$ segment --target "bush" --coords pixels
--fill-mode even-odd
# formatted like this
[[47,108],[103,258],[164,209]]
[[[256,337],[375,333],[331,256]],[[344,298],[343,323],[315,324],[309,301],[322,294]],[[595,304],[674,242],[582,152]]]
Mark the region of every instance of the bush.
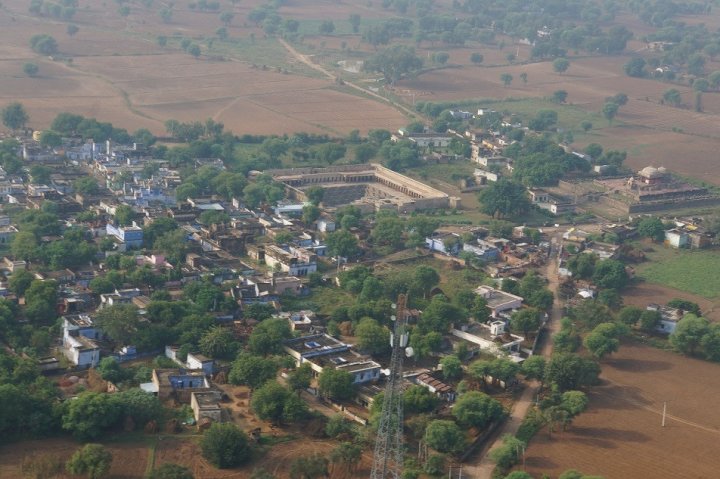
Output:
[[250,459],[251,451],[248,441],[247,435],[235,425],[230,423],[213,423],[202,439],[200,444],[203,457],[218,468],[229,468],[237,466],[246,462]]

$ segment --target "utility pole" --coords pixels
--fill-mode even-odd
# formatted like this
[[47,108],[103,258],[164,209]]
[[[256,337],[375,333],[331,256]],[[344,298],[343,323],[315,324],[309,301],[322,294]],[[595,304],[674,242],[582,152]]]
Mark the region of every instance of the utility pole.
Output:
[[[403,464],[403,392],[402,387],[403,377],[402,373],[403,359],[408,339],[408,334],[405,329],[406,317],[406,295],[400,294],[395,309],[395,315],[391,318],[395,322],[391,338],[392,352],[388,379],[384,394],[383,407],[375,445],[371,474],[370,479],[401,479]],[[408,348],[407,354],[412,356],[412,349]]]

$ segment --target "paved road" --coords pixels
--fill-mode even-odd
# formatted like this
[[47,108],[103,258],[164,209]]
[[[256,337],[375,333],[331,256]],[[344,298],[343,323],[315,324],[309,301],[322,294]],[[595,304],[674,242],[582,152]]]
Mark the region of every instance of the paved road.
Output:
[[[515,434],[531,406],[540,386],[538,382],[532,381],[525,389],[520,397],[514,404],[509,418],[497,434],[495,442],[480,453],[480,459],[474,462],[463,465],[463,476],[475,479],[491,479],[495,465],[489,458],[489,452],[502,445],[502,436],[506,434]],[[560,330],[560,321],[563,315],[563,310],[557,295],[559,280],[557,273],[558,269],[558,253],[563,231],[555,231],[551,239],[552,241],[551,257],[546,266],[545,275],[549,282],[548,287],[554,294],[556,299],[553,305],[547,326],[547,334],[539,354],[548,357],[552,354],[552,342],[549,338]]]

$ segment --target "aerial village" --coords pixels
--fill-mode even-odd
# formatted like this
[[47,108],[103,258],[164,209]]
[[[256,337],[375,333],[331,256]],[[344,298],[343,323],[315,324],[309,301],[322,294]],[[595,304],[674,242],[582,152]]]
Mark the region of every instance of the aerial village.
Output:
[[[47,132],[28,131],[3,138],[2,211],[0,230],[4,354],[38,369],[59,388],[63,402],[88,394],[111,396],[138,389],[174,412],[170,421],[138,414],[118,419],[126,430],[205,431],[215,423],[235,423],[261,443],[263,435],[278,436],[291,424],[305,424],[304,434],[348,435],[352,424],[362,432],[377,422],[390,361],[393,306],[401,295],[408,299],[401,312],[410,334],[402,376],[410,443],[419,447],[418,469],[438,459],[458,464],[489,442],[525,389],[548,395],[535,416],[536,428],[559,421],[564,429],[584,407],[568,408],[563,401],[598,378],[594,361],[574,355],[584,331],[591,331],[584,344],[597,359],[618,349],[618,335],[635,333],[668,338],[687,312],[700,313],[690,302],[623,307],[621,295],[645,253],[632,242],[646,236],[660,248],[701,249],[715,245],[715,231],[700,217],[661,216],[668,207],[718,205],[719,198],[703,186],[692,185],[662,167],[649,166],[633,173],[615,155],[593,156],[556,144],[573,164],[553,187],[522,187],[519,196],[525,210],[538,212],[532,225],[492,220],[477,224],[445,217],[463,210],[461,199],[381,162],[249,169],[245,176],[216,156],[200,157],[185,149],[182,159],[138,141],[94,141],[69,127],[48,147]],[[463,127],[443,134],[426,131],[374,132],[388,148],[401,146],[417,154],[419,164],[471,164],[475,174],[457,179],[456,191],[482,195],[526,167],[519,154],[531,141],[548,141],[512,119],[482,108],[477,113],[451,111]],[[585,361],[582,372],[552,373],[547,323],[557,313],[554,350],[566,353],[563,360]],[[117,423],[110,421],[80,428],[63,416],[63,428],[82,438],[95,438]],[[260,148],[281,145],[275,156],[284,155],[292,138],[253,138]],[[322,417],[337,429],[308,427],[310,417]],[[496,128],[471,126],[471,120],[494,117]],[[514,209],[500,204],[490,217],[511,217]],[[456,433],[441,440],[431,438],[432,426]],[[611,211],[604,220],[586,211],[589,205]],[[203,134],[207,144],[221,144],[222,138],[211,131]],[[561,419],[542,414],[541,407],[564,411]],[[64,113],[55,125],[80,120]],[[77,399],[77,414],[90,414]],[[515,192],[499,190],[508,203]],[[450,146],[463,144],[466,156]]]

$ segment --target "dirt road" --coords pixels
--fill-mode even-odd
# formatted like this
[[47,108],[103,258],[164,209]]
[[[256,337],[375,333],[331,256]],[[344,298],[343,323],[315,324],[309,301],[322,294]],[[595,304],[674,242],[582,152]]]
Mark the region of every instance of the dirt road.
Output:
[[[489,458],[489,452],[502,445],[502,436],[506,434],[515,435],[533,402],[534,398],[538,392],[540,384],[534,381],[527,386],[520,397],[513,406],[509,418],[497,434],[495,442],[481,453],[480,459],[474,463],[463,465],[463,474],[470,478],[479,479],[491,479],[495,464]],[[560,321],[563,315],[562,307],[557,297],[559,282],[558,273],[558,257],[563,231],[556,231],[551,238],[551,253],[545,269],[545,275],[549,282],[548,287],[556,297],[546,327],[547,335],[539,353],[547,358],[552,354],[552,342],[550,338],[560,329]]]
[[[334,81],[338,75],[334,72],[327,69],[322,66],[311,61],[308,56],[299,52],[282,38],[277,39],[289,53],[299,61],[311,68],[323,74]],[[390,100],[376,93],[361,86],[343,79],[343,83],[349,87],[359,91],[380,101],[389,104],[404,114],[415,117],[419,115],[418,113],[412,110]]]

